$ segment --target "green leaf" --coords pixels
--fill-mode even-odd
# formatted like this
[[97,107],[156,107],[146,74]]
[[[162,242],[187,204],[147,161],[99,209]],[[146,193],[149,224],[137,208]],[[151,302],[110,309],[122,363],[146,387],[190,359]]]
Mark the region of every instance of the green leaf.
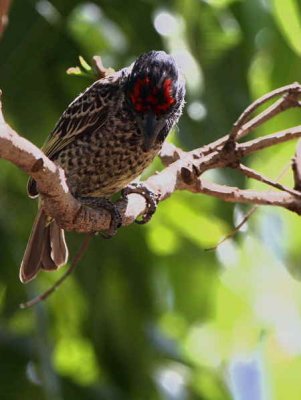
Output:
[[81,71],[80,67],[71,67],[67,69],[66,73],[69,75],[75,75],[80,76],[82,75],[82,71]]
[[91,67],[85,60],[82,56],[79,56],[79,60],[82,68],[88,72],[89,72],[93,69]]
[[282,33],[286,39],[290,47],[299,55],[301,55],[301,18],[296,0],[285,0],[287,1],[279,0],[272,0],[274,15],[276,21]]
[[63,375],[69,377],[79,384],[84,385],[89,385],[95,383],[99,378],[99,371],[95,354],[94,352],[92,343],[86,339],[80,336],[76,337],[71,336],[69,337],[63,337],[57,341],[53,357],[53,361],[57,371]]

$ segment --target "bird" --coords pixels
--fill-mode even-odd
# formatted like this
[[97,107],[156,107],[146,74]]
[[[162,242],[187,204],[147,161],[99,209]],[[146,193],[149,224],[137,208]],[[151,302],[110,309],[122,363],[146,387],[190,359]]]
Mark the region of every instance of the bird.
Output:
[[[182,114],[185,99],[185,80],[173,57],[165,52],[152,50],[139,56],[131,65],[98,80],[72,101],[63,113],[42,148],[45,155],[64,170],[68,187],[73,196],[87,206],[95,205],[108,207],[114,216],[114,209],[107,206],[111,204],[109,199],[139,177],[159,152],[165,139]],[[45,213],[41,200],[21,264],[19,277],[23,284],[35,278],[40,270],[51,271],[56,270],[67,262],[68,252],[64,232],[52,218]],[[39,196],[37,183],[30,177],[27,187],[29,197],[34,198]]]

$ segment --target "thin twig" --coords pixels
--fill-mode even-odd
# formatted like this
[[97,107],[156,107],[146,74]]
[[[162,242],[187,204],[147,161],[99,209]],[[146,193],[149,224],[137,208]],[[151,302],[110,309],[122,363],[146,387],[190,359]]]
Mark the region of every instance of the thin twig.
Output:
[[[292,140],[296,139],[301,137],[301,125],[299,125],[294,127],[268,135],[251,140],[243,143],[239,143],[229,151],[214,150],[209,154],[204,155],[203,148],[197,149],[186,154],[184,158],[188,168],[190,162],[198,172],[198,176],[202,174],[206,171],[213,168],[223,168],[227,166],[230,166],[238,162],[244,157],[252,154],[260,150]],[[173,165],[177,165],[176,161]]]
[[102,60],[103,59],[99,56],[94,56],[92,59],[92,64],[93,70],[94,70],[97,77],[97,79],[102,79],[107,77],[113,74],[116,71],[112,68],[108,68],[104,67]]
[[[213,247],[205,250],[209,250],[207,251],[215,250],[223,243],[227,240],[233,237],[240,229],[250,218],[255,212],[259,207],[260,206],[255,205],[246,213],[241,222],[237,225],[225,236]],[[276,178],[275,182],[277,183],[284,175],[288,170],[290,165],[289,162],[280,172]]]
[[45,300],[55,291],[59,288],[66,279],[74,270],[77,266],[80,260],[86,251],[90,242],[92,235],[86,235],[78,251],[71,262],[70,266],[62,276],[49,288],[45,292],[26,302],[20,304],[21,309],[29,308]]
[[229,202],[250,204],[263,205],[279,206],[295,212],[299,215],[301,215],[301,204],[299,199],[285,192],[263,191],[259,191],[248,189],[241,189],[234,187],[209,182],[200,178],[198,180],[189,186],[189,189],[183,185],[182,190],[187,189],[195,193],[203,193],[223,200]]
[[268,93],[256,100],[249,106],[244,111],[233,125],[233,127],[229,136],[229,139],[236,140],[237,136],[242,137],[238,134],[240,130],[244,132],[247,130],[242,127],[246,123],[253,112],[261,106],[272,99],[281,95],[284,95],[282,99],[275,103],[261,114],[261,118],[256,121],[256,117],[251,121],[255,121],[249,125],[254,129],[257,125],[258,127],[258,122],[261,124],[268,119],[272,118],[272,117],[288,108],[290,108],[294,106],[298,106],[298,98],[301,93],[301,87],[299,83],[295,81],[295,83],[288,85],[282,87]]
[[253,179],[261,182],[273,187],[291,194],[300,198],[301,198],[301,192],[296,191],[298,190],[291,189],[288,187],[283,185],[276,181],[271,180],[271,179],[266,177],[252,169],[242,164],[238,164],[240,165],[236,168],[240,171],[246,176]]
[[[290,85],[284,86],[269,93],[256,100],[242,113],[234,124],[230,133],[202,148],[202,154],[205,155],[209,154],[213,151],[222,148],[228,140],[238,140],[244,137],[265,122],[288,109],[294,107],[300,107],[300,103],[298,100],[299,95],[301,95],[301,85],[297,82]],[[254,111],[268,101],[282,94],[286,94],[288,95],[278,100],[259,114],[248,121],[248,119]]]
[[259,207],[257,206],[253,206],[244,216],[240,223],[238,224],[226,235],[213,247],[205,249],[207,251],[214,251],[223,243],[227,240],[233,237],[249,219],[257,209]]
[[296,151],[295,156],[292,161],[292,167],[294,178],[294,189],[298,191],[301,191],[301,141],[299,140],[296,147]]
[[245,142],[237,145],[237,148],[240,153],[238,154],[244,157],[260,150],[289,141],[295,139],[301,138],[301,125],[299,125],[294,127],[268,135]]

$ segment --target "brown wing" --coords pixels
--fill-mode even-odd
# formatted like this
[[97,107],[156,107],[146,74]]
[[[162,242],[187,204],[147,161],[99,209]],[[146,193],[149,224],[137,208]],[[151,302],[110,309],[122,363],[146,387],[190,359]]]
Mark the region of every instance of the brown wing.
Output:
[[[105,101],[105,98],[109,90],[114,90],[114,86],[111,81],[109,85],[107,81],[103,80],[96,82],[83,93],[76,98],[68,107],[62,115],[56,125],[42,149],[47,156],[51,159],[54,159],[56,154],[57,154],[81,134],[87,134],[95,129],[98,129],[103,126],[107,118],[109,108]],[[36,197],[38,194],[35,181],[31,178],[30,178],[27,186],[29,197]]]
[[45,154],[51,159],[59,152],[70,143],[79,135],[86,133],[94,128],[99,128],[105,123],[108,113],[108,106],[104,104],[104,98],[102,92],[108,93],[105,85],[100,82],[96,82],[82,94],[75,99],[68,107],[62,115],[44,146],[42,148]]

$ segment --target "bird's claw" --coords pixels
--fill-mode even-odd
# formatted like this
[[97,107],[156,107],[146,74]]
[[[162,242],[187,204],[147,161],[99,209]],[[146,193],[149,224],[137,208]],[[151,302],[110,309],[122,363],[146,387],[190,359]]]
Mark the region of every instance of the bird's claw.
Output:
[[100,233],[104,239],[109,239],[116,235],[118,229],[122,224],[122,219],[119,211],[115,204],[107,198],[81,197],[80,196],[79,201],[83,204],[92,208],[103,208],[111,214],[111,219],[110,226],[108,230]]
[[109,239],[116,235],[118,228],[120,228],[122,224],[122,218],[118,209],[116,205],[112,202],[108,200],[108,202],[106,206],[102,205],[102,207],[106,209],[111,215],[111,219],[110,226],[108,230],[101,233],[103,238],[108,239]]
[[134,221],[138,224],[144,224],[150,221],[153,215],[156,210],[159,200],[159,195],[156,194],[149,189],[145,184],[141,183],[133,183],[124,188],[121,193],[123,198],[127,197],[129,194],[134,193],[139,194],[143,196],[146,202],[147,206],[147,210],[145,214],[143,215],[141,220],[136,220]]

